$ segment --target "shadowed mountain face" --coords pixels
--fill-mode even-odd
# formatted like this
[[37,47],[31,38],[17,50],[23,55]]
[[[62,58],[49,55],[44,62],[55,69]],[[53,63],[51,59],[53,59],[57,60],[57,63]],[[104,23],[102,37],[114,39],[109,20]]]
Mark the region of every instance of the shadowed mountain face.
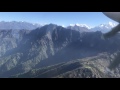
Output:
[[[66,62],[78,59],[82,59],[82,58],[95,56],[99,54],[100,53],[106,52],[111,53],[117,52],[120,48],[120,44],[119,39],[120,41],[120,36],[119,34],[113,38],[104,40],[102,37],[102,33],[100,32],[85,32],[81,33],[77,31],[69,29],[66,29],[60,26],[54,25],[55,24],[51,24],[44,26],[31,31],[24,30],[20,30],[19,33],[19,38],[16,39],[11,33],[7,34],[0,32],[0,37],[1,41],[7,40],[3,37],[7,37],[9,38],[8,41],[1,43],[0,44],[1,49],[2,49],[5,47],[5,51],[3,53],[3,50],[0,51],[1,56],[0,57],[0,77],[8,77],[12,75],[23,73],[27,72],[33,69],[46,67],[52,65],[58,64],[59,63],[63,63],[65,64]],[[69,63],[65,70],[67,71],[72,70],[73,70],[82,66],[82,64],[75,64],[74,63],[69,66]],[[59,74],[53,75],[55,76],[61,74],[62,73],[58,72]],[[8,45],[11,47],[7,48],[7,46]],[[84,72],[82,71],[77,71],[80,72]],[[49,77],[53,77],[52,75]],[[8,32],[7,30],[6,33]]]

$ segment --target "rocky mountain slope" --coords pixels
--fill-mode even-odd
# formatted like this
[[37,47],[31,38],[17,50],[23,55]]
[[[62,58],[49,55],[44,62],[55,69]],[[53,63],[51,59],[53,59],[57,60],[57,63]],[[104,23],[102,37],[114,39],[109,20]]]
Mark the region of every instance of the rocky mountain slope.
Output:
[[120,76],[115,74],[116,70],[112,71],[107,68],[111,62],[115,55],[116,54],[105,53],[101,53],[96,56],[90,57],[88,57],[86,58],[73,60],[65,63],[61,63],[45,67],[37,69],[30,70],[29,72],[20,74],[13,76],[11,77],[18,78],[117,78]]
[[[52,24],[48,24],[50,25],[46,25],[40,28],[35,29],[30,31],[26,30],[20,30],[19,33],[20,37],[16,39],[11,33],[11,31],[7,30],[8,31],[2,30],[4,31],[0,32],[1,37],[0,40],[6,42],[0,42],[1,44],[0,46],[2,50],[5,46],[5,49],[0,51],[1,54],[0,59],[0,77],[7,77],[18,74],[23,73],[29,72],[30,70],[35,69],[41,68],[57,64],[62,63],[66,63],[72,60],[80,59],[88,57],[96,56],[100,53],[106,52],[111,54],[118,51],[120,48],[120,41],[119,43],[120,38],[120,34],[119,34],[114,37],[110,39],[106,39],[102,38],[102,34],[100,31],[94,32],[86,32],[80,33],[79,31],[63,28],[63,27]],[[73,65],[74,69],[79,67],[79,65],[74,67],[74,63]],[[5,41],[6,40],[5,37],[9,38],[7,40],[9,41]],[[7,45],[11,47],[8,48]]]

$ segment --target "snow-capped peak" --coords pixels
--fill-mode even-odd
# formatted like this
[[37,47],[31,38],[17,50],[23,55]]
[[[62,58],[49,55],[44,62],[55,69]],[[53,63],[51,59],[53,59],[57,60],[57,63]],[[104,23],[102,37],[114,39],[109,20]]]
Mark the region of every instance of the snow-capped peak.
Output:
[[68,26],[75,26],[75,24],[71,24]]
[[75,27],[73,26],[85,27],[85,28],[90,29],[91,27],[85,24],[81,24],[75,23],[77,24],[70,24],[70,26]]
[[118,24],[112,22],[107,23],[112,27],[114,27]]
[[99,27],[104,28],[102,27],[107,28],[112,28],[116,26],[117,24],[112,22],[108,22],[108,23],[101,24],[98,26],[96,27]]
[[104,32],[104,33],[109,31],[114,27],[118,24],[117,23],[109,22],[107,23],[101,24],[97,26],[96,25],[93,29],[92,27],[91,30],[96,31],[100,31]]

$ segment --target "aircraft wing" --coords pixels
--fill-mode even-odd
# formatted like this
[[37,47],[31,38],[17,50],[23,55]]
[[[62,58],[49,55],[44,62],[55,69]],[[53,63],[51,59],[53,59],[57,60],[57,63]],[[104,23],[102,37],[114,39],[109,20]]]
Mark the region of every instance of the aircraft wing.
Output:
[[113,36],[119,32],[120,30],[120,24],[117,25],[117,26],[113,28],[110,32],[103,34],[104,38],[109,38]]
[[111,19],[115,21],[120,23],[120,12],[102,12],[102,13]]
[[[112,19],[115,21],[119,22],[120,23],[120,12],[103,12],[103,14]],[[104,39],[105,38],[109,38],[117,34],[120,30],[120,24],[118,24],[117,26],[113,28],[110,32],[103,34]],[[117,55],[113,61],[109,66],[109,69],[115,69],[120,63],[120,52],[118,52]]]

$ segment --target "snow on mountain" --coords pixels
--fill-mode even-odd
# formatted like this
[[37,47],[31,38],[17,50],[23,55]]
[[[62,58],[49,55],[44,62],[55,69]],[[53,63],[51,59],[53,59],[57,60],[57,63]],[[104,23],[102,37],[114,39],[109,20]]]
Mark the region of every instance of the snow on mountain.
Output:
[[82,33],[83,32],[92,32],[90,31],[91,27],[85,24],[71,24],[65,28],[70,29],[78,31]]
[[[11,30],[15,30],[17,31],[13,31],[14,36],[17,36],[18,35],[18,31],[22,29],[31,30],[35,29],[39,27],[41,27],[45,25],[50,25],[48,24],[44,24],[32,23],[21,21],[12,21],[8,22],[2,21],[0,23],[0,30],[4,30],[2,29],[7,30],[13,29]],[[110,22],[106,24],[101,24],[97,26],[93,27],[91,27],[85,24],[77,24],[79,23],[75,24],[70,24],[70,25],[65,27],[64,25],[60,25],[64,28],[75,30],[81,32],[79,33],[86,32],[91,32],[100,31],[104,33],[108,32],[109,31],[118,24],[111,22]],[[53,28],[57,25],[58,26],[56,23],[54,27],[54,25],[48,28],[50,31],[52,27]]]
[[75,27],[75,26],[84,27],[88,29],[92,28],[91,27],[85,24],[80,24],[76,23],[78,24],[70,24],[70,26]]
[[91,27],[91,31],[100,31],[104,33],[108,32],[109,31],[118,24],[111,22],[108,23],[104,24],[101,24],[92,28]]
[[97,26],[93,27],[91,27],[85,24],[71,24],[68,26],[66,28],[79,31],[82,32],[89,32],[102,31],[100,32],[105,33],[109,31],[118,24],[112,22],[108,22],[108,23],[101,24]]

